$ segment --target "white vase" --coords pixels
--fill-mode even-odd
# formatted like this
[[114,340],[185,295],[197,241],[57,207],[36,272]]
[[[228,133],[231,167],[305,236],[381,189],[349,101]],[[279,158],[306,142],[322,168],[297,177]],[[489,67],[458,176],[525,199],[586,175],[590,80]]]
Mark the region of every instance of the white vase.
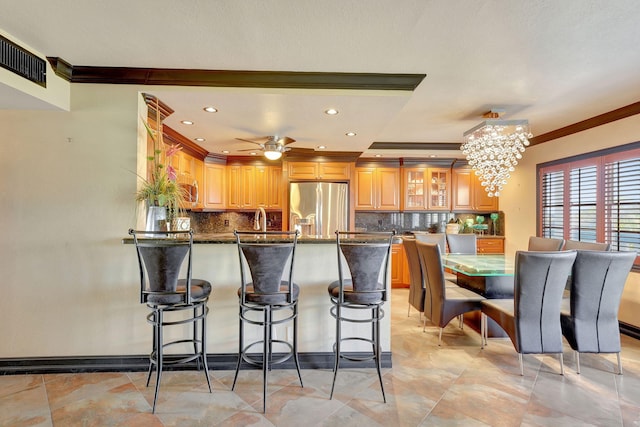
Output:
[[164,206],[148,206],[146,222],[145,231],[167,231],[167,208]]

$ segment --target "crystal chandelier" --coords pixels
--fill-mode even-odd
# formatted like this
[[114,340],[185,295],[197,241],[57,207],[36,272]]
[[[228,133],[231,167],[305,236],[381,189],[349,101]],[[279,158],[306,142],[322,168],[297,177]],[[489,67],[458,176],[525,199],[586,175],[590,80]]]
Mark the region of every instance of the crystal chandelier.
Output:
[[[483,122],[464,133],[464,142],[461,149],[471,167],[480,178],[481,184],[490,197],[498,197],[522,155],[532,136],[529,131],[528,120],[509,120],[491,119]],[[499,117],[498,113],[492,112],[487,113],[484,117]]]

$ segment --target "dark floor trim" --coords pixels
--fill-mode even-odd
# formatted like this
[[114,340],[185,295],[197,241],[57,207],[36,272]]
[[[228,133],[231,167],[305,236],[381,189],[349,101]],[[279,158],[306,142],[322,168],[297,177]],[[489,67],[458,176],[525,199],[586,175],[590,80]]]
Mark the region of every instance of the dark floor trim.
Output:
[[626,335],[634,338],[640,340],[640,328],[623,322],[619,322],[620,330],[620,332]]
[[373,73],[316,72],[223,70],[147,68],[84,66],[73,65],[57,57],[47,57],[56,75],[72,83],[125,84],[216,87],[284,88],[327,89],[384,90],[414,91],[427,74]]
[[[33,374],[68,373],[109,372],[123,372],[146,371],[149,365],[148,356],[134,355],[130,356],[102,356],[68,357],[16,358],[8,358],[0,359],[0,375]],[[334,364],[334,353],[299,353],[299,360],[302,369],[332,369]],[[207,359],[210,370],[235,370],[238,355],[234,354],[209,354]],[[361,362],[341,361],[341,368],[375,368],[374,362]],[[392,368],[392,352],[382,352],[382,368]],[[279,365],[274,365],[273,369],[295,369],[294,360],[289,360]],[[167,368],[167,370],[182,370],[196,368],[194,363]],[[241,369],[257,369],[245,363]],[[351,356],[361,356],[367,353],[350,353]]]

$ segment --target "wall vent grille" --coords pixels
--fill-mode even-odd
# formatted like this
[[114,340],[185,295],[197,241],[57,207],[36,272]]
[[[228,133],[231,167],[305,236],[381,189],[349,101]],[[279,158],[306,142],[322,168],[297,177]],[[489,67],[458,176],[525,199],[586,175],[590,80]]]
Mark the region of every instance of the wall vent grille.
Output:
[[0,36],[0,66],[8,70],[42,86],[46,88],[46,61],[29,52],[2,36]]

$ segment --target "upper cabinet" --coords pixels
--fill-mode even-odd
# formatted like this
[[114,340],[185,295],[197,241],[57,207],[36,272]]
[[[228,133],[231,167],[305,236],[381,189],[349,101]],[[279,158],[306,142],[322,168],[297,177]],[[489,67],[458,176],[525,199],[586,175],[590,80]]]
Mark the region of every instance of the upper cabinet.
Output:
[[345,162],[288,162],[288,176],[289,180],[346,180],[350,179],[351,163]]
[[225,165],[220,164],[204,163],[204,176],[203,203],[205,209],[226,209],[226,204],[225,198],[226,190],[226,169]]
[[472,169],[468,168],[452,168],[452,175],[453,188],[452,195],[452,211],[483,211],[490,212],[499,210],[499,199],[496,197],[489,197]]
[[379,210],[382,211],[400,211],[400,169],[396,168],[358,167],[355,170],[355,209],[365,211]]
[[404,168],[404,211],[422,210],[447,211],[450,209],[451,182],[451,172],[449,168],[434,168],[415,167],[413,168]]
[[283,205],[282,201],[283,199],[282,166],[255,166],[256,202],[256,207],[262,207],[266,209],[282,209]]
[[241,165],[232,165],[227,167],[227,208],[232,209],[254,209],[261,207],[268,209],[282,209],[283,186],[282,183],[282,170],[281,166],[263,166]]

